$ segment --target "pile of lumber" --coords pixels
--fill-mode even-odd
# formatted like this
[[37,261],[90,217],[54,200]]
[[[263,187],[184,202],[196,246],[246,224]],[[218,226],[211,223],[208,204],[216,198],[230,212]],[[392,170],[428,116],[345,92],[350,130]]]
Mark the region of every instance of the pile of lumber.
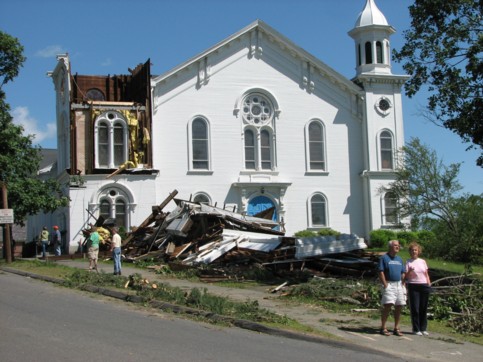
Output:
[[[137,262],[144,260],[152,260],[164,263],[176,264],[178,268],[187,267],[197,267],[207,265],[222,267],[246,265],[273,269],[282,268],[302,268],[308,265],[317,265],[321,268],[328,269],[340,268],[360,270],[371,269],[375,266],[370,260],[353,257],[349,261],[344,254],[366,248],[364,240],[354,235],[348,235],[308,238],[286,237],[282,223],[272,220],[272,210],[251,216],[208,205],[175,198],[177,192],[175,189],[161,205],[152,207],[152,212],[141,225],[133,230],[123,242],[122,253],[125,261]],[[172,200],[177,205],[171,212],[164,212],[163,208]],[[336,255],[340,259],[331,261],[331,255]]]

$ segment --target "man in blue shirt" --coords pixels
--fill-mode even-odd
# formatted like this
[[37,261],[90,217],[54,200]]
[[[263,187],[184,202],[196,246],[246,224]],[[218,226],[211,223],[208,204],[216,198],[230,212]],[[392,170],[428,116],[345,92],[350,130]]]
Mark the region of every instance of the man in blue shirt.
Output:
[[394,305],[394,321],[395,321],[393,333],[397,336],[401,336],[403,335],[399,328],[400,317],[402,308],[406,303],[406,289],[404,284],[405,272],[403,261],[397,254],[401,248],[398,240],[391,240],[388,244],[388,252],[379,259],[379,278],[383,287],[381,304],[383,305],[381,316],[381,327],[380,332],[382,335],[389,336],[390,334],[386,327],[386,324],[388,317],[393,305]]

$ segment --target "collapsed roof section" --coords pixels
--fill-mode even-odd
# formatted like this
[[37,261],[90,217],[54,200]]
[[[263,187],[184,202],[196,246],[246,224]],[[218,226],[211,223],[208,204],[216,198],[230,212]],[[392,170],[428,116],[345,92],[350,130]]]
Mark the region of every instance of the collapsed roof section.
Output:
[[169,262],[177,261],[182,265],[190,266],[238,262],[243,258],[245,265],[248,260],[267,267],[287,263],[302,262],[310,259],[364,249],[367,247],[364,240],[353,234],[343,234],[338,237],[328,236],[308,238],[285,237],[282,223],[266,218],[261,218],[260,214],[270,217],[270,213],[264,212],[254,216],[249,216],[213,206],[172,198],[177,207],[169,213],[162,213],[160,208],[153,208],[153,213],[141,227],[131,234],[122,247],[126,260],[135,262],[146,259],[157,259]]

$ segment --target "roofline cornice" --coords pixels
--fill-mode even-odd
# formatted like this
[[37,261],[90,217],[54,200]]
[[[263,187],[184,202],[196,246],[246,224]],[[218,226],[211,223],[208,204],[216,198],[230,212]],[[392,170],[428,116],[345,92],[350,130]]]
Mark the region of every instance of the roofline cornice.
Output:
[[411,77],[407,75],[389,75],[369,74],[365,74],[363,73],[352,79],[352,81],[356,82],[365,83],[370,83],[389,84],[387,83],[403,85]]
[[282,49],[287,49],[291,52],[292,56],[297,57],[308,64],[321,75],[329,79],[332,83],[337,84],[343,89],[346,89],[353,94],[360,95],[362,89],[351,81],[297,45],[261,20],[257,20],[252,23],[231,36],[216,44],[208,49],[167,72],[156,77],[152,81],[152,86],[169,78],[181,70],[203,60],[212,53],[217,51],[229,43],[242,36],[256,30],[265,34],[270,41],[278,43]]

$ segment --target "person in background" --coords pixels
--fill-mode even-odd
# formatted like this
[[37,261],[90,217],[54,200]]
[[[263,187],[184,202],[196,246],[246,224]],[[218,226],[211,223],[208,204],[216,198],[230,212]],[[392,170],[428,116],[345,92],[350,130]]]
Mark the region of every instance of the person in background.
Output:
[[387,336],[391,335],[385,326],[390,312],[394,305],[394,327],[393,334],[397,336],[403,336],[403,334],[400,330],[399,326],[402,307],[406,304],[406,289],[404,284],[405,272],[403,261],[397,254],[401,248],[398,240],[391,240],[388,244],[388,252],[381,257],[379,261],[379,278],[383,287],[381,303],[383,306],[381,314],[381,323],[380,334]]
[[54,231],[52,239],[54,247],[55,254],[56,256],[60,256],[61,254],[61,247],[62,243],[60,231],[58,226],[55,226],[53,227]]
[[112,234],[111,247],[112,255],[114,263],[114,275],[121,275],[121,243],[122,241],[120,236],[118,233],[116,228],[112,228],[111,230]]
[[97,227],[93,226],[91,230],[93,230],[92,231],[89,237],[88,257],[89,259],[89,272],[93,269],[97,271],[98,272],[97,264],[98,258],[99,247],[100,237],[99,233],[97,231]]
[[427,312],[430,290],[431,292],[431,285],[427,263],[419,257],[422,251],[421,245],[413,241],[409,246],[409,251],[411,258],[406,261],[406,279],[408,291],[411,319],[413,333],[420,336],[424,335],[426,336],[430,334],[427,331]]
[[41,232],[40,237],[42,249],[42,258],[45,258],[46,256],[46,251],[49,244],[49,237],[50,235],[48,231],[46,226],[44,226]]

